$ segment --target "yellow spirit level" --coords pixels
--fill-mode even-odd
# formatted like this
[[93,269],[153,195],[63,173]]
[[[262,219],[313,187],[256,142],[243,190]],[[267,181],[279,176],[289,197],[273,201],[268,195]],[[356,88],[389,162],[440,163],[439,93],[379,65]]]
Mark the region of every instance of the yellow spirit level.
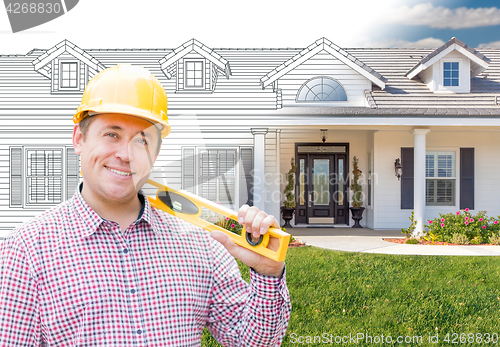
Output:
[[[184,191],[177,191],[148,179],[148,183],[158,188],[155,197],[148,197],[151,205],[179,218],[209,231],[219,230],[225,233],[237,244],[273,260],[278,261],[284,261],[285,259],[290,237],[290,234],[276,228],[270,228],[267,233],[263,235],[256,241],[252,240],[251,234],[246,232],[244,225],[240,236],[217,225],[200,218],[203,208],[207,209],[221,215],[237,221],[237,212],[205,199]],[[278,249],[274,251],[268,248],[270,236],[279,240],[279,245]]]

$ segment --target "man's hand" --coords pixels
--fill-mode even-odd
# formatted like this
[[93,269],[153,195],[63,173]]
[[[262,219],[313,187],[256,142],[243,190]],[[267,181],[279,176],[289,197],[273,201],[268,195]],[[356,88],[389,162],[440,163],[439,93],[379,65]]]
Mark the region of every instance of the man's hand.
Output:
[[[218,231],[214,231],[210,234],[213,238],[223,244],[230,254],[252,268],[260,274],[268,276],[281,277],[283,273],[284,266],[284,262],[277,262],[245,248],[237,245],[233,242],[229,236],[222,232]],[[270,227],[280,228],[277,220],[273,217],[255,207],[251,207],[244,205],[238,210],[238,222],[242,225],[246,225],[246,232],[251,233],[255,240],[267,232]],[[279,247],[279,240],[275,238],[270,238],[268,248],[274,251]]]

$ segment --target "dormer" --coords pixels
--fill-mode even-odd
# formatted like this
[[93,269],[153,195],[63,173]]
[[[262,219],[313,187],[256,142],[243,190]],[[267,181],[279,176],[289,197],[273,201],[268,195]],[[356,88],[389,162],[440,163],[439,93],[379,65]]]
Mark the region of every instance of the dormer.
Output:
[[94,75],[106,68],[105,66],[96,59],[85,51],[68,41],[64,40],[35,59],[32,63],[36,71],[47,78],[51,80],[51,93],[55,94],[62,93],[79,93],[83,92],[88,82]]
[[413,79],[418,76],[428,87],[431,92],[438,93],[470,93],[471,79],[479,74],[488,68],[490,60],[476,50],[468,46],[454,37],[446,43],[428,55],[409,71],[405,74],[409,79]]
[[218,76],[222,75],[228,78],[231,74],[229,62],[213,50],[207,47],[195,39],[192,39],[175,49],[170,53],[159,61],[161,69],[168,79],[176,78],[176,92],[196,93],[203,92],[213,92],[217,82]]

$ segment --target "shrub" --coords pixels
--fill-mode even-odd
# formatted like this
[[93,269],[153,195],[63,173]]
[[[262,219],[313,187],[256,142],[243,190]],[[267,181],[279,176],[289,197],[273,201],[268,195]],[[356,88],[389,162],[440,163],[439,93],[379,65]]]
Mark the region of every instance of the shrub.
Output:
[[414,218],[414,211],[412,211],[411,214],[410,218],[409,216],[410,222],[411,222],[410,227],[401,229],[402,233],[405,234],[406,238],[409,239],[412,235],[416,227],[417,222]]
[[476,215],[471,215],[468,208],[455,213],[439,214],[439,217],[428,221],[426,226],[427,232],[427,237],[431,237],[436,241],[442,241],[456,243],[452,240],[456,235],[460,235],[470,243],[477,244],[486,243],[490,242],[490,237],[500,231],[500,216],[497,218],[488,218],[485,211],[479,211]]
[[405,242],[405,244],[418,244],[420,243],[419,240],[418,240],[414,238],[408,238]]
[[466,245],[470,243],[469,239],[464,235],[460,234],[454,234],[452,237],[451,242],[455,244],[462,245]]
[[496,245],[500,245],[500,235],[498,234],[493,234],[490,238],[489,242],[492,244]]

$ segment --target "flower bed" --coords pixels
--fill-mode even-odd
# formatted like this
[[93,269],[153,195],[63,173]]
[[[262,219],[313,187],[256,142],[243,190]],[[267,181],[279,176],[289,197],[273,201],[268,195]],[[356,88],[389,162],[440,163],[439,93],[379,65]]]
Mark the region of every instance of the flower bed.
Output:
[[[455,213],[439,214],[439,217],[432,220],[428,220],[425,226],[425,235],[419,241],[424,241],[433,244],[441,243],[444,244],[456,244],[460,245],[471,244],[489,244],[500,245],[500,215],[496,218],[486,216],[486,210],[480,211],[474,215],[470,213],[468,207]],[[409,239],[411,234],[415,229],[416,222],[413,218],[413,211],[410,220],[412,223],[410,227],[406,229],[401,230]]]

